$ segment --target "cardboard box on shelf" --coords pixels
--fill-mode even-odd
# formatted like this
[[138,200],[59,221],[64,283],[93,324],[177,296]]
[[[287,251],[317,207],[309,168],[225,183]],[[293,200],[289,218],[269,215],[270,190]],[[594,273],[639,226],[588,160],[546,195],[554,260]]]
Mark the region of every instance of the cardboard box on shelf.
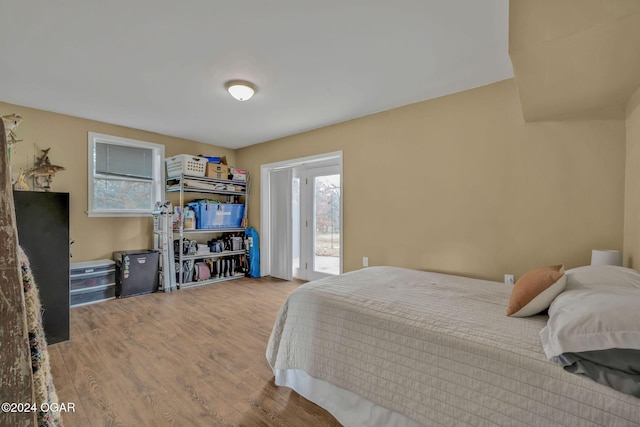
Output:
[[246,182],[247,173],[246,170],[234,168],[232,168],[232,178],[233,180]]
[[208,162],[206,168],[206,177],[221,179],[228,179],[229,173],[229,167],[224,164],[219,164]]

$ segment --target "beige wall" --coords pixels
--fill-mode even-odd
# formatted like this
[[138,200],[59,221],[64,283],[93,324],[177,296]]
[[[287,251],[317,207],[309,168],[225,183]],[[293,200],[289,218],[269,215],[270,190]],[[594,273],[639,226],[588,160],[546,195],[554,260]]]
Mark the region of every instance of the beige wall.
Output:
[[520,275],[534,267],[563,262],[569,267],[588,264],[591,248],[622,249],[625,166],[625,120],[524,123],[514,80],[507,80],[492,85],[415,104],[297,135],[237,150],[237,163],[251,172],[253,177],[249,221],[259,228],[259,173],[261,164],[339,150],[344,151],[344,270],[360,269],[362,256],[368,256],[370,265],[391,265],[459,274],[502,281],[505,273]]
[[625,108],[630,96],[640,84],[640,32],[640,0],[509,0],[509,53],[518,87],[524,117],[529,122],[572,118],[593,119],[615,118],[625,120]]
[[[622,249],[623,235],[625,148],[631,163],[640,132],[640,108],[629,108],[627,147],[624,120],[527,123],[523,121],[514,80],[508,80],[488,86],[400,108],[235,151],[142,131],[0,102],[0,114],[20,113],[24,116],[17,135],[23,140],[13,148],[14,177],[19,167],[30,166],[40,149],[51,147],[50,158],[67,169],[55,176],[52,190],[71,193],[71,237],[75,240],[73,261],[110,257],[112,251],[151,247],[151,218],[87,218],[87,132],[91,131],[164,144],[167,156],[183,153],[226,155],[230,163],[250,170],[253,177],[249,222],[259,229],[260,164],[340,150],[344,151],[344,271],[360,268],[362,256],[368,256],[371,265],[392,265],[500,280],[505,272],[519,276],[535,266],[563,262],[569,267],[588,264],[591,248]],[[631,204],[628,185],[625,232],[629,238],[631,214],[640,208]],[[640,239],[625,239],[625,249],[640,245]]]
[[626,153],[626,174],[625,197],[624,242],[624,251],[625,265],[636,269],[640,268],[640,87],[631,98],[627,107],[627,117],[626,124],[627,130]]
[[15,113],[22,115],[23,120],[17,130],[18,138],[24,140],[16,144],[12,150],[12,170],[14,178],[17,177],[19,168],[28,168],[33,167],[35,157],[41,154],[40,149],[51,148],[49,156],[52,163],[63,166],[66,170],[58,173],[53,179],[52,191],[70,193],[70,235],[75,242],[72,247],[72,262],[111,257],[114,250],[126,250],[148,248],[152,248],[152,217],[122,218],[89,218],[86,213],[87,209],[87,173],[88,169],[87,132],[95,132],[156,143],[165,145],[165,156],[170,156],[183,153],[213,155],[226,155],[230,165],[235,163],[235,151],[191,141],[75,117],[0,102],[0,115]]

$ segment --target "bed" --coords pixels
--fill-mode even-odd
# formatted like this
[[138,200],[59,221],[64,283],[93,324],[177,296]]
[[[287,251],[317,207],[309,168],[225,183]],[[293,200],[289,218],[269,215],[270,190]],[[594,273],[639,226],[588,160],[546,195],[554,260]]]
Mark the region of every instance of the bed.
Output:
[[391,267],[371,267],[341,275],[306,283],[294,291],[281,307],[268,344],[266,355],[278,385],[289,387],[329,411],[345,426],[590,426],[621,426],[640,425],[640,399],[564,370],[546,356],[541,343],[540,332],[547,325],[548,315],[541,314],[523,318],[506,317],[505,312],[512,287],[497,282]]

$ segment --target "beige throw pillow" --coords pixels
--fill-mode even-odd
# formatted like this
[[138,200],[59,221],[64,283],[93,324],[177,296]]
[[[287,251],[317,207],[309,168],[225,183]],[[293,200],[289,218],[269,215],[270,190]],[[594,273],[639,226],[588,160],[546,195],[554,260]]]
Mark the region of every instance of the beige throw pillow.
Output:
[[566,285],[566,278],[563,265],[555,265],[535,269],[527,273],[519,279],[513,287],[508,306],[507,315],[513,317],[528,317],[539,313],[548,308],[557,295],[562,292]]

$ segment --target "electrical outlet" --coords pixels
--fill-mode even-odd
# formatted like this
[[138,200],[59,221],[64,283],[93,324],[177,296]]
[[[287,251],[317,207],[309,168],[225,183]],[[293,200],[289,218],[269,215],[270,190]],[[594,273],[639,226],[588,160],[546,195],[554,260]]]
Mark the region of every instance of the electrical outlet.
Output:
[[363,267],[367,267],[369,266],[369,262],[368,257],[363,257],[363,261],[362,263]]
[[514,275],[506,274],[504,276],[504,283],[508,285],[514,285],[515,281],[514,280]]

